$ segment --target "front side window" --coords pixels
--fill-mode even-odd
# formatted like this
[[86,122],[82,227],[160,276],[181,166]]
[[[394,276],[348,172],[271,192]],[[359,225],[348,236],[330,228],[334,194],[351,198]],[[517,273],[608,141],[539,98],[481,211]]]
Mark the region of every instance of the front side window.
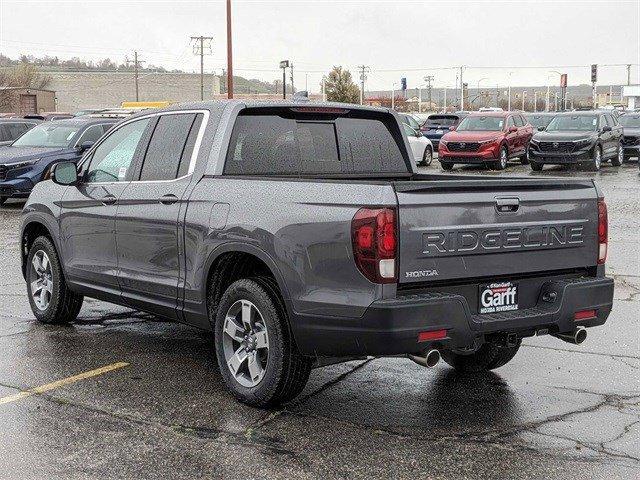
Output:
[[514,120],[515,126],[519,127],[523,127],[524,125],[524,123],[519,115],[515,115],[513,118]]
[[416,137],[417,135],[416,130],[405,124],[403,124],[404,129],[407,136],[410,137]]
[[61,148],[70,146],[72,140],[77,134],[81,127],[80,125],[71,125],[60,122],[48,122],[38,125],[27,132],[12,144],[15,146],[34,147],[56,147]]
[[149,118],[145,118],[127,124],[116,130],[99,145],[94,151],[90,160],[90,163],[85,174],[85,181],[89,183],[104,182],[117,182],[127,180],[131,164],[143,134],[150,120]]

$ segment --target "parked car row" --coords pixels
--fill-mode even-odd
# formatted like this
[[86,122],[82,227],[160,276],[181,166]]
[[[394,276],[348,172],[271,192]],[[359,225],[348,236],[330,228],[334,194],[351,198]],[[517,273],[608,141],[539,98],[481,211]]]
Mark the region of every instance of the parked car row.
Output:
[[[423,136],[422,145],[428,138],[434,151],[438,151],[438,159],[444,170],[450,170],[457,164],[476,164],[500,170],[506,168],[510,160],[516,160],[523,164],[530,164],[533,171],[541,171],[544,165],[576,165],[592,170],[599,170],[603,162],[609,162],[615,167],[632,158],[640,158],[640,112],[630,112],[619,114],[611,110],[592,110],[565,112],[539,112],[535,113],[507,112],[497,109],[475,112],[460,112],[430,115],[417,131],[415,127],[416,120],[406,114],[400,115],[412,145],[418,143],[414,138]],[[421,160],[425,147],[414,152],[417,164],[429,164]]]
[[[12,118],[0,120],[0,133],[5,125],[18,125],[30,123],[27,131],[22,126],[23,132],[17,139],[0,148],[0,205],[4,204],[8,198],[23,198],[28,197],[35,184],[47,178],[53,165],[62,161],[78,161],[86,151],[121,118],[97,115],[50,121],[38,121]],[[15,126],[10,128],[19,129]]]

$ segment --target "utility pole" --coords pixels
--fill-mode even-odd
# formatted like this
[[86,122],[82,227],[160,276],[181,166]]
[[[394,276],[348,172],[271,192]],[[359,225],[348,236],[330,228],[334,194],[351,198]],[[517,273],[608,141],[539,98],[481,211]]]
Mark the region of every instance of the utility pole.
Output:
[[434,81],[434,77],[429,75],[424,77],[424,81],[427,82],[428,101],[429,109],[431,109],[432,103],[432,87],[431,82]]
[[[138,52],[134,50],[134,59],[132,63],[134,64],[134,72],[135,94],[135,98],[136,102],[139,101],[139,67],[144,61],[138,59]],[[125,60],[128,66],[131,62],[127,57]]]
[[227,98],[232,100],[233,96],[233,72],[232,49],[232,38],[231,15],[231,0],[227,0],[226,7],[227,31]]
[[631,84],[631,64],[627,64],[627,86],[630,86]]
[[[200,86],[201,100],[204,100],[204,57],[205,41],[207,44],[206,46],[209,51],[209,54],[211,54],[211,42],[213,39],[213,37],[198,36],[190,36],[191,39],[194,43],[194,54],[200,54]],[[227,88],[230,88],[229,82],[227,82]]]
[[294,69],[293,63],[290,63],[289,68],[290,66],[290,79],[292,88],[292,96],[295,92],[294,81],[293,67]]
[[361,106],[364,102],[365,96],[365,88],[366,74],[370,71],[369,67],[364,65],[357,66],[360,70],[360,79],[361,83],[360,96],[360,102]]
[[464,95],[463,76],[463,72],[464,66],[461,66],[460,69],[460,110],[464,112]]

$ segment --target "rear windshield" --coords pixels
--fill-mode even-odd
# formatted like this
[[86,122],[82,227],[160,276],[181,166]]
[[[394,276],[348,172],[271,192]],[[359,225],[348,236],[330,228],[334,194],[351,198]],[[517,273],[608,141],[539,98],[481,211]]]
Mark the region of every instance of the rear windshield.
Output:
[[503,130],[505,118],[501,116],[470,116],[462,120],[456,131],[499,131]]
[[224,170],[225,174],[256,175],[351,174],[399,173],[406,174],[408,169],[400,148],[386,124],[381,119],[314,115],[293,115],[289,112],[277,113],[247,113],[238,116],[231,137]]
[[447,127],[455,125],[455,124],[459,117],[453,116],[437,116],[433,115],[428,117],[426,121],[426,126],[443,126]]

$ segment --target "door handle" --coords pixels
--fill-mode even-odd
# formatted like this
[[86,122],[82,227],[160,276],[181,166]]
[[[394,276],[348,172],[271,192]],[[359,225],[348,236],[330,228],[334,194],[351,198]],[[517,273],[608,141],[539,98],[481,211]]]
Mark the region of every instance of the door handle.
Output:
[[516,212],[519,208],[519,198],[515,197],[507,198],[496,198],[496,208],[498,212],[503,213],[512,212]]
[[159,198],[158,202],[164,205],[170,205],[176,203],[178,200],[177,196],[176,196],[172,194],[167,194]]
[[117,200],[115,196],[111,195],[106,195],[100,199],[101,203],[106,206],[115,204]]

